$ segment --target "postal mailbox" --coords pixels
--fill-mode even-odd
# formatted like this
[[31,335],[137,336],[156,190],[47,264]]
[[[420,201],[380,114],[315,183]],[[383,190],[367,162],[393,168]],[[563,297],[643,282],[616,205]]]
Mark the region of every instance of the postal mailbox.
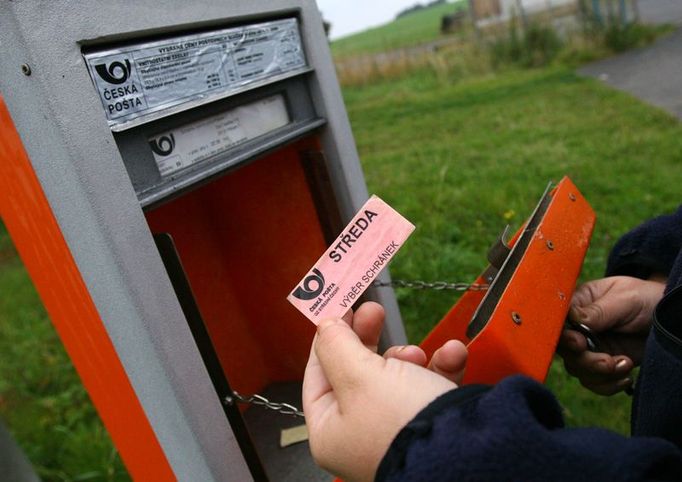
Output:
[[[314,466],[304,445],[278,448],[280,428],[300,421],[235,403],[233,392],[266,394],[279,402],[300,403],[300,385],[314,327],[286,302],[286,295],[368,197],[317,6],[312,0],[169,2],[61,1],[0,3],[0,212],[60,336],[131,476],[137,480],[324,480],[329,477]],[[405,336],[392,289],[368,292],[388,310],[383,344],[405,343]]]

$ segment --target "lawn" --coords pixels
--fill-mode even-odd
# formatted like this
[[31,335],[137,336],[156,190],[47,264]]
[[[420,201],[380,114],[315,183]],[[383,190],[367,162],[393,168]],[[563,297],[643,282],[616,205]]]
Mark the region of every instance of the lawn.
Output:
[[346,37],[331,42],[331,49],[335,58],[340,58],[357,55],[375,53],[431,42],[443,37],[440,31],[441,17],[466,7],[466,1],[459,0],[455,2],[439,5],[412,13],[386,24]]

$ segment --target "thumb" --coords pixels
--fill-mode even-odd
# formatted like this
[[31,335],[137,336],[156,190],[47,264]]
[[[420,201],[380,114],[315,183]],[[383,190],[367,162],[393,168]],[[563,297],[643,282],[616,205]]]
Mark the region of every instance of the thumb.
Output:
[[587,326],[596,332],[603,332],[616,327],[624,322],[623,315],[628,315],[622,304],[613,299],[603,299],[581,307],[574,307],[571,309],[572,319]]
[[579,297],[575,297],[570,313],[572,319],[586,325],[598,333],[629,323],[640,307],[634,302],[631,292],[621,289],[614,283],[608,283],[609,279],[603,279],[583,286],[590,292],[589,301],[583,299],[585,304],[580,304]]
[[368,365],[377,355],[364,346],[357,335],[348,324],[341,319],[330,319],[322,321],[318,326],[314,351],[324,372],[337,397],[342,401],[349,388],[353,388],[363,384],[366,378]]

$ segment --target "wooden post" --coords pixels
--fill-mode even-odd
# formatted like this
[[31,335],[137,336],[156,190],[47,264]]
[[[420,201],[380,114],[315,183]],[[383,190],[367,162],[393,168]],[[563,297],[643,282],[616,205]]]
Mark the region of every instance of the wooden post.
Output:
[[476,43],[480,43],[481,39],[481,34],[480,29],[478,25],[478,20],[476,12],[475,7],[476,0],[469,0],[468,2],[471,21],[474,29]]
[[521,20],[522,29],[524,33],[524,35],[528,28],[528,26],[527,19],[525,14],[525,10],[523,6],[523,0],[517,0],[515,1]]

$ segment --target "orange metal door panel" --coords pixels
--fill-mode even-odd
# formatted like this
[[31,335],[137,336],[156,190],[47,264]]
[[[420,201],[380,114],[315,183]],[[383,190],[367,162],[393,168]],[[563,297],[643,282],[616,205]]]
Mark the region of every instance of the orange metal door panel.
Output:
[[163,481],[176,479],[111,342],[53,214],[3,100],[0,95],[0,215],[5,223],[19,254],[72,361],[131,476],[136,480]]
[[[551,193],[551,201],[524,254],[500,297],[486,326],[471,340],[466,335],[467,326],[486,293],[477,291],[467,292],[426,338],[421,345],[429,356],[448,339],[459,339],[468,345],[469,355],[463,383],[494,383],[511,374],[524,374],[541,382],[545,379],[569,308],[570,302],[595,223],[595,213],[570,179],[564,178]],[[476,283],[486,283],[480,276]]]

